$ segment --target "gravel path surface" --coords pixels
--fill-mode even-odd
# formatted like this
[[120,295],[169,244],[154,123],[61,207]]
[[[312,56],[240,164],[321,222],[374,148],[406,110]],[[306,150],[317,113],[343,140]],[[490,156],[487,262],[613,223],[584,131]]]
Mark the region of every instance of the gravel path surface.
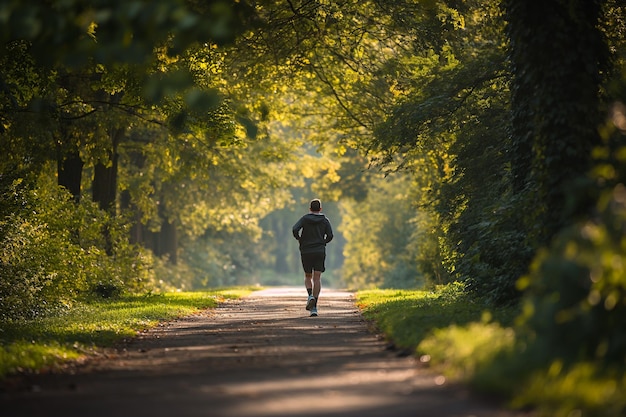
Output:
[[190,417],[194,416],[241,417],[287,416],[402,417],[508,417],[525,415],[500,410],[493,404],[470,397],[463,389],[442,384],[441,377],[422,367],[411,357],[401,357],[385,348],[385,343],[369,332],[355,305],[352,293],[323,290],[318,307],[320,315],[312,318],[304,308],[306,294],[303,288],[274,288],[257,292],[243,299],[226,303],[214,310],[163,325],[142,335],[128,344],[126,349],[69,369],[62,373],[26,377],[19,386],[0,393],[0,415],[6,417],[45,416],[84,417],[148,417]]

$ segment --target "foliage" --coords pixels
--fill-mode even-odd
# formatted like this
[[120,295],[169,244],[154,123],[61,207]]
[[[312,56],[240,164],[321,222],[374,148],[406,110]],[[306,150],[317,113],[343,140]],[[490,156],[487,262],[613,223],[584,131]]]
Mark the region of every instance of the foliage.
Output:
[[[132,281],[160,286],[151,269],[153,262],[165,278],[178,275],[164,287],[237,281],[252,265],[240,268],[235,276],[221,265],[249,262],[255,258],[241,249],[253,248],[261,233],[257,221],[268,212],[285,204],[290,195],[284,190],[294,175],[293,165],[287,164],[294,143],[270,132],[263,123],[268,121],[267,109],[252,100],[248,84],[236,79],[236,64],[227,61],[226,46],[253,12],[245,2],[185,2],[163,0],[158,2],[113,3],[95,5],[86,11],[71,1],[60,5],[2,2],[2,19],[13,19],[3,27],[0,60],[0,113],[3,149],[8,150],[8,158],[0,163],[2,177],[17,170],[57,181],[72,192],[74,201],[82,205],[74,212],[69,201],[56,217],[94,215],[89,238],[82,229],[58,237],[62,241],[41,240],[39,247],[52,251],[65,245],[80,251],[73,261],[76,268],[58,269],[81,289],[88,287],[106,296],[141,288]],[[205,270],[197,271],[199,264],[175,266],[179,259],[186,261],[213,244],[207,252],[217,257],[208,263],[220,263],[219,273],[207,280]],[[235,234],[244,245],[233,244],[227,248],[209,240],[211,236]],[[109,212],[96,214],[84,196],[91,191],[93,201]],[[46,33],[50,21],[56,22],[59,33],[51,40]],[[12,23],[26,19],[33,27],[30,33]],[[153,255],[167,260],[175,271],[168,271]],[[80,290],[66,292],[63,301],[69,303]],[[7,206],[0,216],[13,216],[13,209]],[[51,161],[57,162],[57,176],[48,168]],[[57,206],[53,200],[48,205],[52,217]],[[81,241],[72,241],[71,233],[80,234]],[[38,204],[46,206],[43,194]],[[77,266],[89,263],[84,271]]]
[[538,415],[544,417],[566,417],[574,415],[582,415],[594,417],[613,417],[622,416],[626,408],[626,381],[623,375],[618,373],[599,371],[595,364],[581,362],[571,367],[563,367],[559,361],[555,361],[547,370],[538,372],[534,374],[521,392],[512,400],[512,406],[520,408],[530,406],[538,408]]
[[[416,262],[419,272],[426,282],[443,283],[452,280],[467,280],[470,288],[497,301],[506,301],[518,297],[513,282],[526,270],[533,248],[527,232],[517,220],[507,220],[506,215],[527,212],[516,203],[523,201],[512,190],[508,133],[509,71],[506,61],[506,40],[500,2],[467,2],[462,5],[450,2],[394,2],[361,5],[357,18],[352,15],[351,3],[333,18],[357,32],[364,30],[363,41],[355,43],[336,41],[334,37],[341,34],[328,28],[322,32],[325,42],[317,43],[312,65],[321,84],[320,91],[329,91],[336,100],[316,102],[331,113],[338,139],[330,138],[345,146],[356,146],[365,151],[371,162],[384,168],[388,172],[407,170],[413,178],[408,195],[417,214],[410,220],[412,254],[410,263]],[[357,264],[358,252],[348,248],[347,262]],[[370,17],[366,24],[361,20],[370,6],[372,16],[379,7],[379,17]],[[350,206],[366,208],[371,205],[367,197]],[[511,248],[509,252],[493,251],[494,242]],[[413,279],[403,280],[401,285],[411,285]],[[408,272],[415,268],[404,263]],[[390,235],[390,244],[396,240]]]
[[[474,299],[467,294],[464,284],[458,282],[436,287],[435,291],[419,290],[365,290],[357,292],[357,304],[361,309],[365,318],[372,321],[376,327],[381,332],[398,347],[413,350],[436,329],[444,329],[452,325],[460,326],[473,322],[479,322],[489,306],[483,301]],[[510,325],[516,311],[510,307],[492,310],[491,314],[495,319]]]
[[451,325],[444,328],[434,330],[430,336],[426,338],[418,345],[417,350],[418,355],[425,356],[432,365],[442,368],[444,375],[453,380],[465,380],[475,375],[477,371],[492,363],[494,357],[511,352],[513,348],[515,339],[515,333],[511,327],[502,327],[499,323],[479,322],[472,322],[465,325]]
[[[527,293],[518,343],[519,359],[533,364],[525,389],[515,401],[522,405],[540,403],[546,410],[545,415],[565,415],[573,409],[583,410],[591,415],[620,416],[626,408],[623,400],[626,387],[623,357],[626,353],[625,330],[622,317],[625,313],[624,294],[626,286],[622,265],[624,257],[625,191],[623,184],[623,149],[621,145],[610,150],[606,147],[598,148],[594,154],[602,156],[593,172],[600,183],[617,184],[602,193],[597,205],[596,216],[562,231],[549,248],[541,252],[535,261],[529,275],[520,280],[519,285],[525,288]],[[614,135],[607,138],[607,143],[619,143],[623,134],[614,123],[616,119],[609,119],[604,131]]]
[[[579,360],[598,360],[606,364],[615,363],[621,366],[626,352],[625,328],[621,319],[626,310],[624,292],[626,288],[622,266],[624,251],[623,235],[625,214],[624,200],[625,192],[623,186],[619,186],[601,204],[601,217],[596,221],[590,221],[562,232],[552,245],[550,251],[545,251],[536,259],[530,276],[519,282],[523,286],[528,286],[527,309],[526,319],[533,334],[533,342],[543,346],[541,350],[549,358],[560,358],[568,363]],[[550,280],[544,280],[545,276],[550,276]]]
[[152,58],[155,46],[168,45],[174,55],[196,42],[215,42],[222,43],[231,41],[245,20],[251,16],[252,11],[245,2],[232,3],[224,0],[213,0],[205,2],[169,0],[128,2],[121,0],[86,5],[77,0],[58,2],[43,2],[3,0],[0,4],[2,10],[1,19],[0,43],[4,44],[19,39],[29,42],[34,56],[44,64],[74,67],[82,65],[91,59],[101,63],[144,63]]
[[513,408],[531,408],[537,416],[561,416],[582,415],[612,417],[622,416],[625,406],[626,380],[620,367],[605,367],[594,361],[581,361],[568,365],[561,359],[553,358],[543,363],[536,355],[545,355],[543,350],[548,345],[544,344],[533,350],[535,356],[528,354],[526,329],[514,322],[519,309],[510,307],[494,309],[469,298],[462,284],[448,284],[432,292],[422,291],[390,290],[360,291],[356,297],[365,317],[397,347],[413,351],[421,361],[452,383],[463,381],[476,390],[500,398]]
[[527,194],[512,195],[504,194],[497,205],[487,212],[474,213],[474,224],[462,222],[462,220],[469,220],[465,215],[461,216],[453,231],[463,238],[457,249],[461,254],[455,265],[455,275],[466,282],[468,290],[480,297],[484,297],[494,304],[518,302],[521,293],[516,286],[516,280],[527,272],[528,266],[535,253],[533,237],[537,234],[536,230],[522,228],[530,209],[523,209],[529,205]]
[[568,365],[559,359],[540,364],[536,355],[543,355],[539,350],[534,350],[535,356],[528,354],[524,329],[483,320],[460,326],[454,325],[436,330],[419,344],[417,351],[423,361],[427,360],[436,371],[440,372],[453,382],[463,381],[478,391],[499,397],[513,408],[532,408],[537,417],[582,415],[610,417],[622,415],[625,408],[626,381],[620,369],[606,368],[597,362],[581,361]]
[[414,224],[410,221],[413,214],[406,192],[401,191],[408,189],[409,179],[398,176],[393,177],[379,178],[370,183],[368,198],[360,202],[348,200],[341,201],[342,223],[339,229],[345,237],[346,243],[344,250],[346,256],[342,272],[342,280],[349,288],[382,288],[415,287],[420,286],[419,273],[414,266],[418,255],[411,239],[414,233]]
[[591,150],[601,143],[597,128],[601,122],[599,101],[603,74],[609,67],[609,46],[597,23],[604,19],[601,1],[581,1],[569,2],[554,0],[541,3],[528,4],[512,1],[503,1],[508,23],[507,32],[510,42],[510,58],[513,72],[512,87],[512,149],[516,152],[511,164],[517,192],[532,185],[532,192],[539,194],[545,210],[536,214],[534,222],[541,223],[540,245],[545,245],[563,226],[568,226],[580,216],[585,215],[593,204],[593,195],[573,192],[591,166]]
[[[0,223],[1,252],[0,273],[0,295],[1,299],[0,316],[3,320],[36,317],[61,307],[66,308],[77,298],[93,289],[102,293],[140,290],[151,273],[146,269],[149,261],[141,250],[130,245],[122,229],[115,230],[116,221],[90,203],[86,202],[77,207],[67,192],[43,179],[30,190],[23,181],[16,180],[3,190],[3,200],[19,202],[12,213],[4,217]],[[101,228],[104,223],[110,225],[117,243],[114,259],[104,253]]]
[[44,367],[56,366],[65,361],[89,354],[95,349],[110,347],[116,342],[135,335],[140,331],[153,327],[161,322],[192,314],[204,309],[216,307],[219,302],[225,299],[234,299],[245,295],[255,289],[242,287],[218,289],[207,292],[182,292],[147,295],[125,296],[115,300],[106,300],[95,298],[78,304],[70,311],[26,321],[14,322],[0,321],[0,378],[15,372],[36,371]]

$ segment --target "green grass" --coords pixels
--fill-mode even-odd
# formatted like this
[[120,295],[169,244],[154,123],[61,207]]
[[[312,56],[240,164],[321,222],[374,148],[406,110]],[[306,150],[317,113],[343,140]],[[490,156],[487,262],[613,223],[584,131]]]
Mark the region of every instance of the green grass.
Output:
[[607,369],[600,363],[581,363],[565,366],[557,359],[548,365],[536,361],[514,324],[518,309],[507,308],[488,311],[485,305],[465,295],[461,285],[451,284],[435,291],[401,290],[372,290],[357,293],[357,301],[364,315],[398,347],[409,349],[450,381],[462,382],[485,394],[500,398],[513,408],[532,408],[537,417],[622,417],[626,411],[626,375],[619,369]]
[[216,307],[221,300],[238,298],[251,292],[254,288],[231,288],[202,292],[186,292],[141,296],[128,296],[111,300],[92,300],[75,306],[63,314],[22,322],[0,323],[0,378],[12,373],[22,371],[35,371],[43,368],[56,366],[68,360],[76,359],[96,349],[110,347],[120,340],[134,336],[140,331],[153,327],[161,322],[196,313],[203,309]]
[[364,317],[373,322],[379,330],[392,340],[397,347],[415,349],[427,336],[432,335],[435,330],[446,328],[452,325],[461,325],[493,319],[509,324],[513,321],[516,314],[515,310],[506,308],[489,311],[485,303],[473,299],[465,294],[460,284],[452,284],[445,287],[441,287],[434,291],[418,290],[378,290],[358,291],[357,296],[357,302],[363,313]]

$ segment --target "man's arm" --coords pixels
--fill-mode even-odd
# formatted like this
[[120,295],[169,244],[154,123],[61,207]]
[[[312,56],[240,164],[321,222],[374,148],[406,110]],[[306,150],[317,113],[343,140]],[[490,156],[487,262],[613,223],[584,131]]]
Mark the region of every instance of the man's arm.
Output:
[[333,238],[334,237],[331,225],[329,220],[327,218],[326,222],[326,226],[325,235],[326,235],[325,239],[325,243],[329,243]]
[[293,235],[296,240],[300,240],[300,231],[302,228],[302,218],[300,218],[296,224],[292,227],[292,231]]

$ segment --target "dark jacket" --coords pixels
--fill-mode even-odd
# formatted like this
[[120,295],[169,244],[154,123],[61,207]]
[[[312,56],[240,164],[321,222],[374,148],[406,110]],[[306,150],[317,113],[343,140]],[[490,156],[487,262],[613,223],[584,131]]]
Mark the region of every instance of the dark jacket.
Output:
[[325,253],[325,247],[333,238],[333,232],[330,222],[326,216],[321,213],[310,213],[301,217],[292,229],[293,235],[299,242],[300,251],[302,254],[313,253]]

